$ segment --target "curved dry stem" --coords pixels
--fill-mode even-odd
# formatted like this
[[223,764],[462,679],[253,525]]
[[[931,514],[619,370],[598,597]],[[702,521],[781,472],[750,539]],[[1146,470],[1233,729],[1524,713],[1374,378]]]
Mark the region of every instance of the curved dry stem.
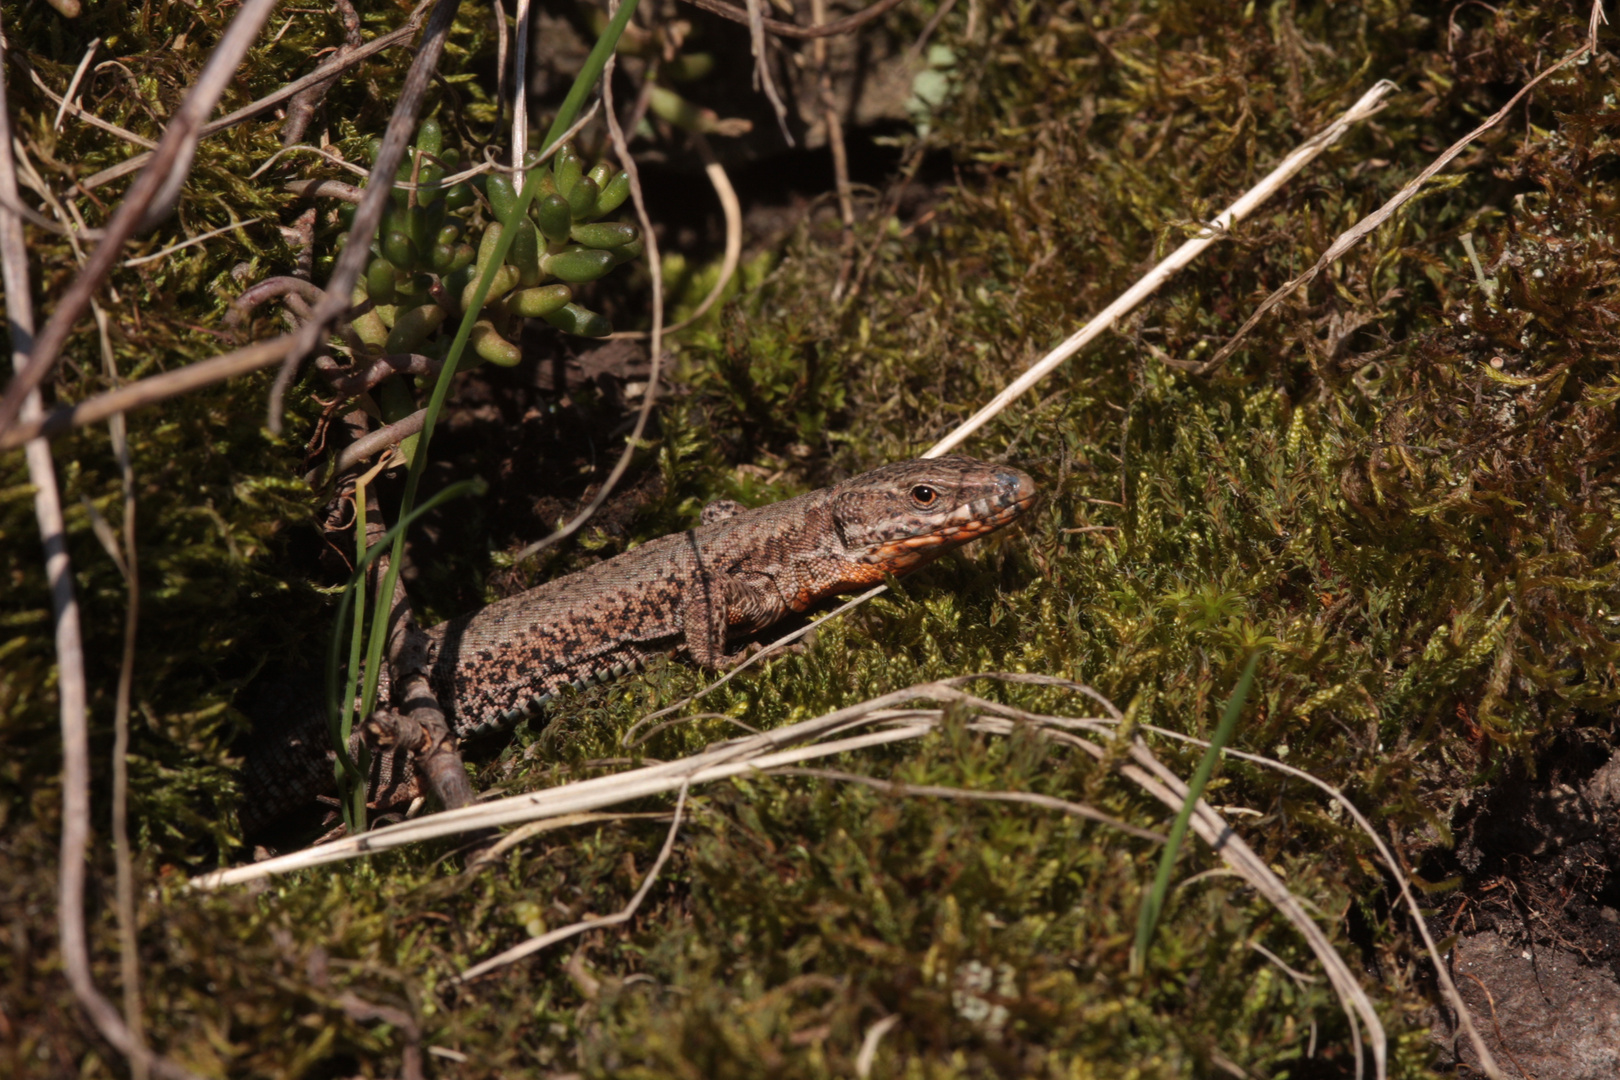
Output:
[[588,931],[625,923],[633,917],[657,880],[673,849],[685,807],[689,785],[684,783],[680,788],[668,833],[658,856],[629,903],[620,911],[612,915],[584,920],[533,938],[469,968],[451,980],[452,984],[463,984],[542,950],[550,945]]
[[1590,34],[1587,42],[1535,76],[1499,110],[1443,152],[1384,204],[1340,235],[1309,270],[1271,293],[1219,351],[1205,363],[1190,368],[1198,375],[1210,374],[1224,365],[1251,331],[1269,312],[1312,281],[1365,237],[1383,224],[1418,193],[1425,184],[1477,139],[1502,122],[1537,85],[1550,76],[1596,49],[1596,29],[1602,9],[1600,0],[1594,0]]
[[0,399],[0,433],[14,426],[26,395],[38,388],[55,366],[72,327],[85,312],[94,293],[114,267],[124,242],[140,228],[148,227],[164,215],[188,174],[202,123],[219,99],[273,7],[276,0],[245,0],[168,126],[148,165],[120,203],[91,256],[60,299],[50,319],[33,344],[28,359]]
[[[663,349],[664,321],[661,262],[657,241],[645,203],[638,170],[613,105],[612,86],[614,59],[610,57],[602,74],[602,101],[615,152],[628,176],[632,198],[645,242],[653,306],[652,315],[650,373],[634,428],[618,461],[590,503],[575,518],[550,535],[527,546],[516,557],[513,563],[518,563],[572,535],[599,509],[627,470],[635,452],[641,443],[658,391]],[[562,145],[563,139],[557,139],[552,146]]]
[[1108,815],[1086,804],[1031,792],[1015,791],[979,790],[939,785],[917,785],[839,770],[795,767],[772,770],[772,775],[809,777],[858,784],[899,796],[940,798],[962,801],[980,801],[1023,804],[1054,810],[1115,829],[1138,838],[1161,844],[1167,840],[1163,833],[1135,826]]
[[[843,35],[852,32],[897,6],[902,0],[877,0],[861,11],[824,25],[806,27],[767,18],[761,20],[762,30],[779,37],[801,39],[810,39]],[[721,0],[685,0],[694,6],[732,21],[747,25],[750,17],[748,10],[738,8]]]
[[[195,1080],[193,1073],[151,1051],[94,983],[85,916],[86,854],[90,836],[88,697],[81,624],[58,486],[48,443],[37,438],[27,444],[26,455],[54,613],[58,697],[62,743],[62,810],[58,883],[58,925],[61,962],[73,993],[100,1035],[137,1068],[174,1080]],[[19,217],[0,210],[0,282],[4,288],[13,364],[20,372],[25,369],[34,326],[29,287],[26,243]],[[0,191],[10,203],[18,201],[12,134],[4,75],[9,46],[0,27]],[[18,407],[32,419],[43,410],[36,389],[23,394]]]
[[[688,317],[666,328],[666,333],[674,333],[693,325],[703,318],[719,300],[731,282],[739,265],[742,248],[743,218],[739,199],[729,177],[702,134],[692,133],[693,140],[705,162],[705,171],[721,205],[726,227],[726,238],[720,273],[714,286]],[[616,339],[643,340],[651,336],[646,331],[620,331],[609,336]]]

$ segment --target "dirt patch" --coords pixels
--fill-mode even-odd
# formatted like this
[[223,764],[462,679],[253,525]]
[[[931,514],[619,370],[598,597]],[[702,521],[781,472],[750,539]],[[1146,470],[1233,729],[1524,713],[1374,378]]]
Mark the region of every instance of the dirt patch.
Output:
[[[1464,873],[1465,886],[1451,897],[1433,926],[1436,936],[1459,935],[1449,958],[1455,979],[1499,1065],[1540,1080],[1582,1080],[1620,1076],[1620,879],[1613,870],[1620,858],[1620,755],[1612,752],[1612,738],[1587,728],[1571,734],[1536,763],[1536,770],[1514,769],[1488,796],[1460,813],[1453,868]],[[1455,1065],[1471,1074],[1479,1066],[1475,1054],[1447,1017],[1436,1024],[1435,1037],[1453,1052]]]
[[[1610,1080],[1620,1074],[1620,984],[1605,969],[1589,966],[1578,953],[1555,948],[1529,949],[1492,930],[1459,939],[1452,955],[1452,971],[1461,992],[1499,1066],[1543,1080]],[[1476,1071],[1479,1060],[1467,1040],[1446,1029],[1446,1041],[1463,1067]]]

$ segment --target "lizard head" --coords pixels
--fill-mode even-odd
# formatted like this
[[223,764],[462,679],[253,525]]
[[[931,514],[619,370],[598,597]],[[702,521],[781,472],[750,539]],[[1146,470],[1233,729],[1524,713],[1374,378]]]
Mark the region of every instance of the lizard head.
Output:
[[834,489],[831,504],[833,523],[849,560],[871,569],[871,581],[881,580],[884,574],[902,575],[954,548],[998,530],[1015,521],[1033,505],[1037,492],[1033,480],[1021,470],[958,456],[893,463],[844,482]]

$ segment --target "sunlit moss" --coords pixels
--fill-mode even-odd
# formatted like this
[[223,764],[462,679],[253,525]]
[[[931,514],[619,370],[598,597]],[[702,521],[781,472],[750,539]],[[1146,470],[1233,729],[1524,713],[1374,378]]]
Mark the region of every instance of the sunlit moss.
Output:
[[[1411,854],[1446,839],[1452,805],[1563,730],[1607,722],[1616,702],[1617,215],[1611,61],[1600,58],[1540,87],[1527,115],[1484,138],[1450,176],[1266,321],[1218,376],[1195,379],[1162,362],[1206,356],[1274,289],[1585,32],[1585,13],[1522,3],[1455,11],[1055,3],[960,5],[940,26],[950,96],[930,114],[931,155],[950,162],[927,216],[862,226],[857,299],[832,302],[842,254],[812,225],[753,267],[739,296],[680,340],[673,394],[643,472],[659,479],[634,520],[515,574],[510,587],[691,522],[708,496],[767,501],[926,448],[1367,87],[1387,75],[1404,91],[1130,320],[985,429],[966,449],[1029,468],[1048,497],[1022,536],[970,548],[818,634],[812,648],[737,679],[701,702],[706,713],[630,752],[618,738],[635,720],[704,686],[705,676],[680,661],[574,696],[479,769],[480,787],[518,790],[593,774],[607,758],[678,756],[748,726],[771,727],[927,679],[982,670],[1035,671],[1086,680],[1144,722],[1204,735],[1251,648],[1269,647],[1237,747],[1285,759],[1341,787]],[[1126,974],[1134,915],[1157,853],[1151,845],[1028,807],[913,799],[801,777],[760,778],[696,792],[674,857],[633,924],[573,942],[462,990],[448,976],[534,931],[621,908],[650,866],[667,826],[642,819],[548,834],[466,881],[445,848],[409,852],[215,898],[180,892],[181,875],[231,851],[230,696],[264,656],[324,638],[329,610],[311,582],[302,448],[262,431],[266,376],[133,416],[145,591],[134,814],[152,901],[143,904],[142,959],[152,1042],[217,1075],[396,1075],[404,1035],[344,1010],[343,993],[405,1010],[476,1075],[848,1076],[875,1021],[901,1017],[879,1044],[874,1076],[1158,1076],[1216,1075],[1225,1059],[1266,1077],[1350,1075],[1350,1031],[1324,983],[1296,983],[1251,946],[1312,972],[1310,952],[1268,906],[1228,876],[1202,876],[1172,892],[1146,979]],[[88,1047],[50,956],[56,798],[50,627],[22,462],[0,457],[0,847],[6,910],[27,912],[27,941],[0,952],[0,1004],[24,1034],[7,1051],[17,1074],[113,1073]],[[1227,764],[1211,801],[1256,811],[1233,821],[1308,904],[1366,982],[1392,1036],[1392,1076],[1433,1076],[1422,969],[1361,838],[1315,792],[1252,765]],[[9,36],[53,86],[64,86],[89,36],[114,34],[136,80],[97,79],[97,115],[153,136],[227,14],[157,4],[90,14],[69,33],[37,4],[6,18]],[[272,219],[151,268],[118,271],[114,347],[125,374],[208,356],[240,261],[258,278],[292,261]],[[1162,825],[1167,811],[1076,754],[1029,739],[974,735],[957,720],[935,738],[851,757],[836,766],[909,781],[1077,797],[1140,825]],[[105,760],[124,591],[78,499],[117,521],[119,480],[104,434],[88,431],[57,443],[89,632],[98,762]],[[178,220],[149,243],[294,205],[245,175],[279,145],[268,122],[204,144]],[[48,177],[113,165],[129,151],[72,123],[51,135],[53,108],[8,69],[14,116]],[[349,157],[381,127],[407,57],[387,56],[335,91],[333,134]],[[300,58],[337,41],[333,21],[302,18],[253,60],[226,107],[277,86]],[[99,386],[99,344],[86,321],[57,392],[77,398]],[[74,266],[64,242],[31,232],[42,295],[55,295]],[[1089,703],[1050,689],[986,685],[981,691],[1040,711],[1088,713]],[[451,63],[488,63],[487,24],[464,19]],[[96,899],[98,977],[116,985],[111,917]],[[426,572],[475,576],[503,553],[477,549]],[[1168,765],[1190,773],[1195,751],[1150,739]],[[1183,879],[1219,865],[1197,848],[1180,865]],[[891,32],[915,34],[931,10],[896,15]],[[689,306],[713,279],[698,268],[679,292]],[[288,429],[308,432],[320,406],[304,402]]]

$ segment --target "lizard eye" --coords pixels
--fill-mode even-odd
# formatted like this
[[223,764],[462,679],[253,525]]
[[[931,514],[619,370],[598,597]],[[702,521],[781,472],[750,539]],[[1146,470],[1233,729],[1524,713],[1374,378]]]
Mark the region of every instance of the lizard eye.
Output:
[[931,486],[918,484],[912,488],[910,494],[916,504],[922,507],[932,506],[938,499],[938,493]]

